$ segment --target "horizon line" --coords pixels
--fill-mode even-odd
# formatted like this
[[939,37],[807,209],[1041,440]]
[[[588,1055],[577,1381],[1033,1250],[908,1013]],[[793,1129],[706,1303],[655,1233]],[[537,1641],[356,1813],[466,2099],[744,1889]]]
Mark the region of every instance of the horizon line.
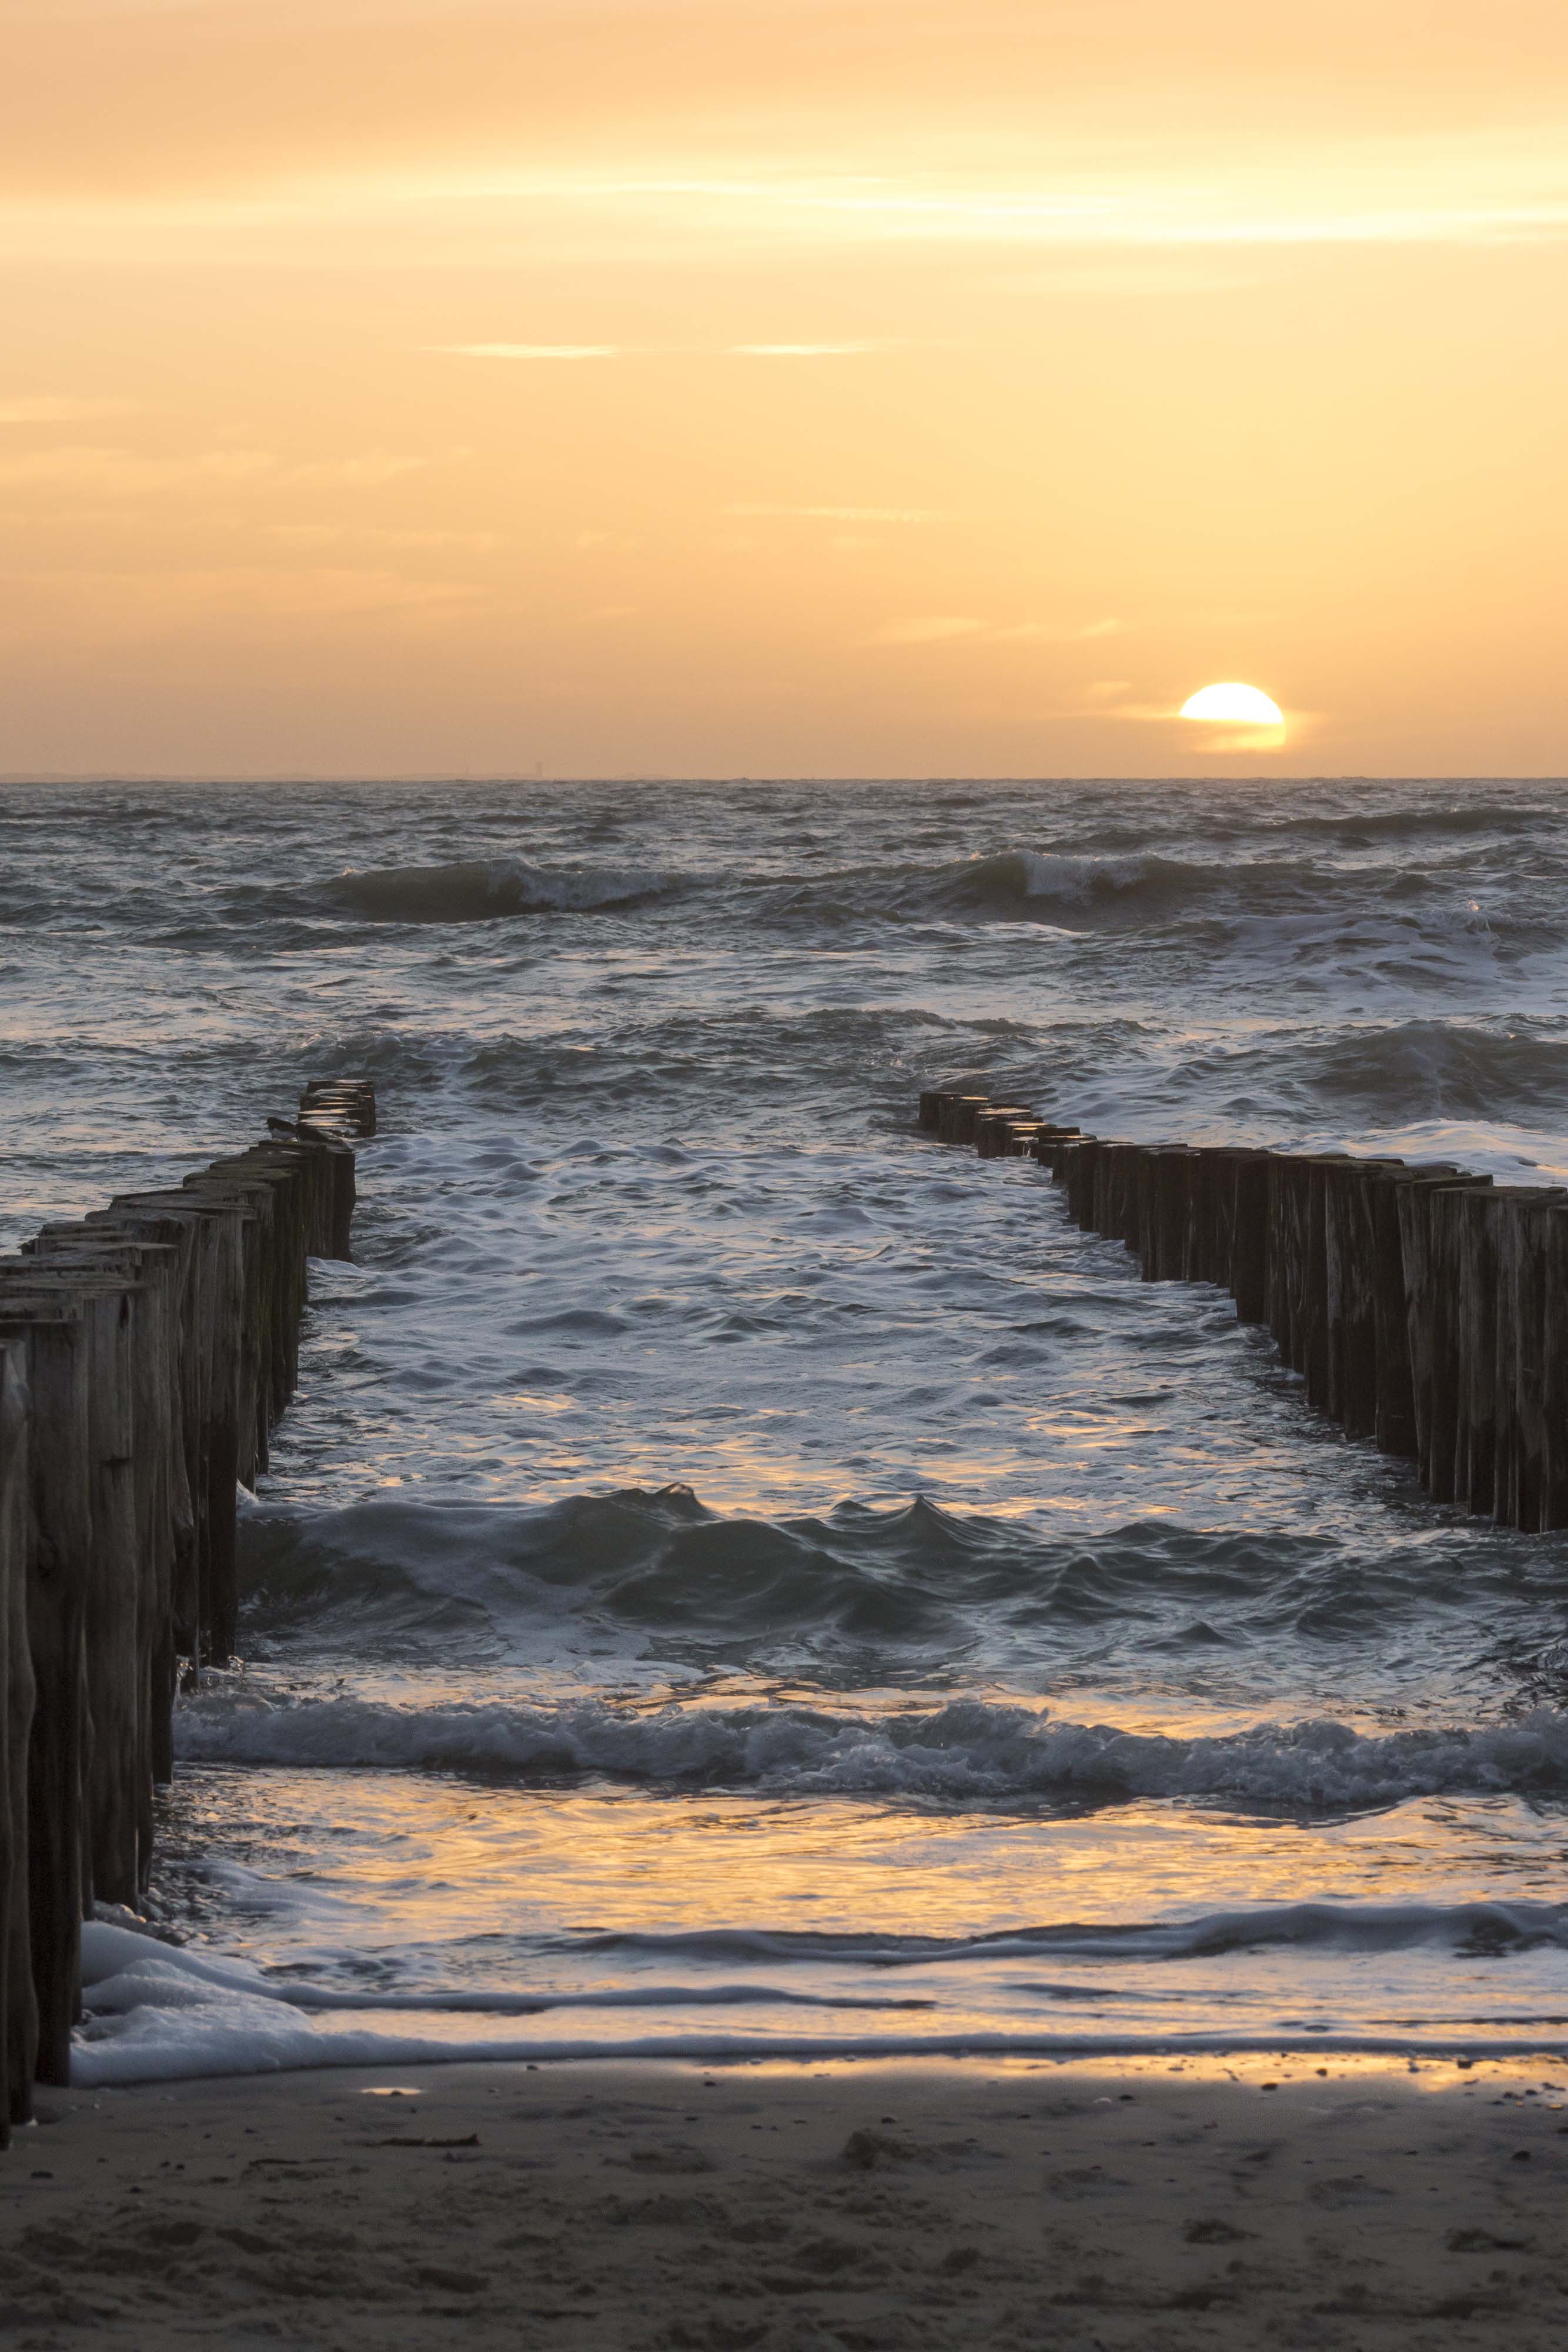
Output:
[[269,770],[223,772],[16,770],[0,772],[0,787],[98,786],[246,788],[264,786],[340,788],[419,785],[461,787],[548,785],[873,785],[876,784],[996,785],[1223,784],[1263,783],[1282,786],[1347,783],[1505,784],[1568,784],[1568,770],[1501,772],[1326,771],[1291,776],[1273,770],[1212,772],[1197,774],[1152,771],[1096,773],[1061,772],[711,772],[599,771],[537,772],[508,769],[462,772],[441,771],[329,773]]

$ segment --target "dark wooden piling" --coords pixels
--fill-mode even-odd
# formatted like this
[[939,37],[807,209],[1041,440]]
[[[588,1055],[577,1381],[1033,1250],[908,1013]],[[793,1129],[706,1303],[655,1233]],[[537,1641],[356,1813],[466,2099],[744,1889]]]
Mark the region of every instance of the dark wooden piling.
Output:
[[1568,1527],[1568,1189],[1497,1186],[1445,1162],[1407,1165],[1396,1159],[1130,1141],[1096,1136],[972,1094],[938,1090],[921,1096],[920,1128],[944,1140],[975,1141],[981,1157],[1031,1156],[1061,1186],[1068,1216],[1083,1231],[1122,1240],[1138,1257],[1145,1279],[1213,1283],[1229,1290],[1242,1321],[1267,1325],[1313,1405],[1355,1438],[1412,1461],[1431,1496],[1522,1530]]
[[1190,1238],[1192,1171],[1196,1154],[1186,1146],[1160,1147],[1150,1151],[1151,1213],[1148,1223],[1148,1251],[1144,1268],[1145,1278],[1163,1280],[1190,1280]]
[[1138,1147],[1113,1138],[1102,1142],[1095,1158],[1093,1229],[1107,1237],[1119,1239],[1135,1248],[1138,1232],[1138,1171],[1136,1164]]
[[1400,1162],[1347,1159],[1322,1163],[1321,1177],[1322,1190],[1325,1332],[1322,1409],[1354,1438],[1375,1436],[1378,1383],[1377,1242],[1373,1213],[1376,1188],[1385,1171]]
[[988,1097],[977,1094],[950,1094],[942,1097],[938,1131],[942,1140],[960,1144],[973,1144],[975,1121],[980,1112],[988,1106]]
[[1568,1196],[1561,1187],[1497,1189],[1496,1192],[1496,1375],[1494,1391],[1492,1516],[1505,1524],[1539,1532],[1551,1525],[1544,1507],[1552,1412],[1560,1409],[1556,1396],[1549,1396],[1552,1310],[1551,1239],[1554,1222],[1561,1222]]
[[27,2121],[37,2054],[37,2012],[33,1989],[26,1882],[26,1759],[34,1704],[33,1673],[27,1641],[26,1597],[33,1549],[26,1342],[15,1339],[0,1345],[0,1575],[5,1578],[4,1608],[0,1610],[0,1642],[4,1646],[0,1696],[4,1716],[0,1757],[5,1774],[5,1802],[0,1808],[0,2017],[4,2021],[7,2098],[0,2107],[0,2147],[8,2144],[12,2124]]
[[989,1103],[977,1115],[974,1123],[974,1138],[977,1152],[982,1158],[1006,1157],[1006,1131],[1014,1122],[1027,1120],[1033,1115],[1028,1107],[1009,1102],[999,1104]]
[[[91,1574],[90,1466],[88,1374],[89,1346],[81,1302],[58,1291],[30,1294],[0,1285],[0,1345],[24,1351],[28,1430],[27,1465],[32,1525],[26,1596],[26,1642],[36,1691],[23,1776],[27,1962],[37,2010],[35,2063],[36,2078],[56,2085],[68,2083],[70,2035],[79,2004],[79,1931],[83,1907],[83,1768],[85,1747],[85,1608]],[[11,2116],[29,2113],[27,2084],[13,2075],[8,2086]],[[12,2032],[7,2031],[7,2064],[16,2062]],[[16,1819],[15,1783],[7,1816]]]
[[16,1260],[0,1261],[0,2017],[4,2018],[7,2096],[0,2125],[27,2118],[32,2080],[68,2081],[71,2029],[79,2009],[80,1924],[97,1900],[138,1906],[152,1862],[154,1787],[172,1771],[172,1713],[177,1683],[232,1656],[237,1610],[236,1493],[266,1466],[267,1436],[295,1391],[309,1258],[348,1255],[355,1185],[353,1140],[376,1132],[374,1092],[365,1082],[319,1080],[308,1087],[297,1119],[270,1121],[275,1139],[214,1164],[177,1188],[123,1195],[80,1223],[46,1227]]
[[1568,1527],[1568,1317],[1558,1311],[1558,1303],[1568,1295],[1568,1203],[1537,1202],[1527,1212],[1521,1237],[1520,1285],[1530,1286],[1535,1294],[1533,1358],[1539,1368],[1539,1389],[1531,1412],[1521,1417],[1521,1445],[1532,1448],[1517,1475],[1532,1516],[1520,1522],[1547,1530]]
[[373,1084],[368,1079],[311,1079],[301,1095],[300,1118],[332,1126],[346,1138],[371,1139],[377,1133],[376,1099]]

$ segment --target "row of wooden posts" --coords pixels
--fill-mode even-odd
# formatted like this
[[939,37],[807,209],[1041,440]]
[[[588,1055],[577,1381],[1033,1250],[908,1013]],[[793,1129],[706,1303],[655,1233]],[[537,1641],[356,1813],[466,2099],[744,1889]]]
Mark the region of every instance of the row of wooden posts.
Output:
[[311,1081],[296,1120],[270,1120],[271,1139],[165,1189],[124,1194],[80,1222],[47,1226],[16,1258],[0,1259],[0,1995],[7,2093],[0,2136],[30,2116],[33,2082],[68,2083],[71,2030],[80,2011],[80,1924],[98,1902],[137,1906],[148,1885],[155,1787],[171,1777],[175,1690],[232,1655],[238,1606],[235,1549],[237,1492],[267,1467],[268,1434],[294,1391],[309,1256],[347,1258],[355,1194],[354,1139],[375,1133],[375,1093],[368,1081]]
[[1091,1136],[1017,1105],[966,1091],[922,1093],[920,1128],[988,1157],[1032,1157],[1063,1187],[1068,1213],[1082,1230],[1122,1241],[1139,1257],[1145,1278],[1215,1284],[1232,1294],[1241,1320],[1268,1327],[1289,1367],[1303,1375],[1307,1399],[1355,1437],[1412,1460],[1431,1496],[1526,1531],[1568,1527],[1568,1193],[1560,1188],[1503,1187],[1446,1162],[1131,1141]]

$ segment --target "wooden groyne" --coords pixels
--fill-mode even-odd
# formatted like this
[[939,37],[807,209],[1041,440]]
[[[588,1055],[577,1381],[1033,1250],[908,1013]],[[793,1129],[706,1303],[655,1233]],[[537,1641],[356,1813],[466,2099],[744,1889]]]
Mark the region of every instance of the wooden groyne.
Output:
[[1568,1527],[1568,1192],[1560,1188],[1501,1187],[1448,1163],[1132,1141],[1097,1137],[968,1091],[937,1090],[920,1096],[919,1126],[936,1138],[993,1157],[1032,1157],[1062,1186],[1069,1215],[1082,1229],[1121,1241],[1139,1258],[1144,1278],[1213,1284],[1231,1293],[1240,1319],[1270,1329],[1286,1364],[1303,1376],[1308,1401],[1355,1437],[1412,1460],[1431,1496],[1527,1532]]
[[309,1257],[348,1257],[355,1191],[355,1139],[375,1133],[375,1097],[370,1082],[318,1080],[306,1088],[297,1120],[269,1120],[270,1139],[165,1189],[124,1194],[78,1223],[50,1225],[0,1267],[0,1969],[7,2095],[0,2137],[30,2115],[33,2081],[68,2082],[70,2031],[79,2013],[80,1925],[98,1901],[135,1906],[147,1888],[155,1787],[171,1777],[175,1691],[231,1657],[237,1614],[235,1542],[237,1493],[267,1467],[268,1435],[294,1391]]

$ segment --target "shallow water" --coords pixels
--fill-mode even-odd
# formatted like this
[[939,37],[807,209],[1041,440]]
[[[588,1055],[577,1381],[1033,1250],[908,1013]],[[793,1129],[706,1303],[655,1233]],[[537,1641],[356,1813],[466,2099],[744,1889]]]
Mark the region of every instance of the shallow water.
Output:
[[1188,2038],[1568,2042],[1563,1857],[1568,1829],[1568,1539],[1501,1533],[1427,1504],[1406,1467],[1340,1439],[1220,1293],[1142,1283],[1125,1251],[1071,1230],[1040,1171],[942,1150],[912,1131],[919,1087],[960,1076],[1113,1133],[1436,1151],[1506,1177],[1568,1170],[1568,793],[1491,784],[587,786],[12,790],[0,811],[4,1064],[13,1137],[5,1238],[229,1148],[321,1071],[370,1073],[383,1129],[361,1159],[357,1265],[317,1269],[302,1389],[244,1526],[246,1663],[183,1706],[157,1898],[225,1983],[172,1966],[96,1994],[81,2065],[120,2073],[439,2046],[913,2046]]

